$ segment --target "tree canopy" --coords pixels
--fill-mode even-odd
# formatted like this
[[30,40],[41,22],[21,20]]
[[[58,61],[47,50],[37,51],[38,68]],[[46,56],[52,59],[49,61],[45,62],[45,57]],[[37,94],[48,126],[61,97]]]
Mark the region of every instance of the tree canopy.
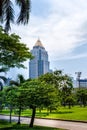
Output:
[[87,89],[82,88],[78,90],[77,90],[76,94],[77,100],[79,104],[84,106],[84,108],[87,104]]
[[[25,101],[26,106],[29,106],[32,110],[32,116],[30,126],[31,128],[33,125],[33,124],[35,116],[36,108],[40,108],[41,106],[46,108],[50,107],[50,105],[56,104],[58,101],[57,94],[58,94],[55,87],[52,85],[46,84],[45,82],[41,82],[36,79],[37,80],[33,80],[25,82],[20,88],[19,86],[20,96],[21,94],[23,98],[23,96],[26,98]],[[23,104],[23,101],[22,102]]]
[[1,26],[0,28],[0,65],[3,65],[9,67],[24,67],[23,62],[30,58],[32,58],[32,56],[30,52],[28,47],[23,43],[20,42],[20,38],[21,39],[18,35],[14,34],[9,34],[5,33],[5,32],[2,28]]
[[57,89],[61,89],[66,86],[67,87],[74,87],[72,85],[72,81],[70,77],[71,76],[69,76],[65,74],[62,74],[64,73],[60,70],[57,70],[52,73],[47,73],[43,75],[42,74],[39,78],[40,81],[44,81],[49,84],[54,84],[54,85]]

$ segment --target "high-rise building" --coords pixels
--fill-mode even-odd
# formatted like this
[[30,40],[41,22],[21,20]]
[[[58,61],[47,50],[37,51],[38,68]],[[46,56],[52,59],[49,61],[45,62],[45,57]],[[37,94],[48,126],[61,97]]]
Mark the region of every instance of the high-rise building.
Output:
[[38,39],[35,45],[34,45],[32,50],[31,51],[31,52],[34,57],[31,61],[30,59],[29,66],[29,78],[31,78],[31,79],[39,77],[41,75],[46,73],[50,71],[49,68],[48,54],[44,47],[39,39]]

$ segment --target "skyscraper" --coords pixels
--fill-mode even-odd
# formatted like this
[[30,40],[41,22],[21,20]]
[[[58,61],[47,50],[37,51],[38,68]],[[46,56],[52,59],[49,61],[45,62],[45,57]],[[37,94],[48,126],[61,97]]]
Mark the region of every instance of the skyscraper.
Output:
[[49,67],[48,54],[44,47],[39,39],[38,39],[35,45],[34,45],[32,50],[31,51],[31,52],[34,57],[31,61],[30,59],[29,66],[29,78],[31,78],[31,79],[39,77],[39,76],[48,72],[49,72]]

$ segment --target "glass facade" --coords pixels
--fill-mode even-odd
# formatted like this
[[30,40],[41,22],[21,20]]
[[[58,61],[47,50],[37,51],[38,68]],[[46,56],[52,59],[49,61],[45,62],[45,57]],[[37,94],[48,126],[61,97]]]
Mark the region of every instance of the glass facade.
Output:
[[40,40],[37,40],[36,44],[35,45],[31,51],[31,52],[34,57],[31,61],[30,59],[29,66],[29,78],[31,78],[31,79],[39,77],[39,76],[48,72],[49,72],[49,67],[48,54],[44,47],[43,46]]
[[78,79],[79,87],[82,88],[87,88],[87,79],[80,79],[79,81]]

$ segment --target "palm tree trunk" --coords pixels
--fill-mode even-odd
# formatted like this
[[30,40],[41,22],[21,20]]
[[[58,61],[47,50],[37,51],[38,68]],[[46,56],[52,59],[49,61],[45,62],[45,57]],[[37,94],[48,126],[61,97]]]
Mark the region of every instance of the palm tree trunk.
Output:
[[35,117],[36,111],[36,107],[33,107],[32,110],[32,115],[29,127],[33,127]]

